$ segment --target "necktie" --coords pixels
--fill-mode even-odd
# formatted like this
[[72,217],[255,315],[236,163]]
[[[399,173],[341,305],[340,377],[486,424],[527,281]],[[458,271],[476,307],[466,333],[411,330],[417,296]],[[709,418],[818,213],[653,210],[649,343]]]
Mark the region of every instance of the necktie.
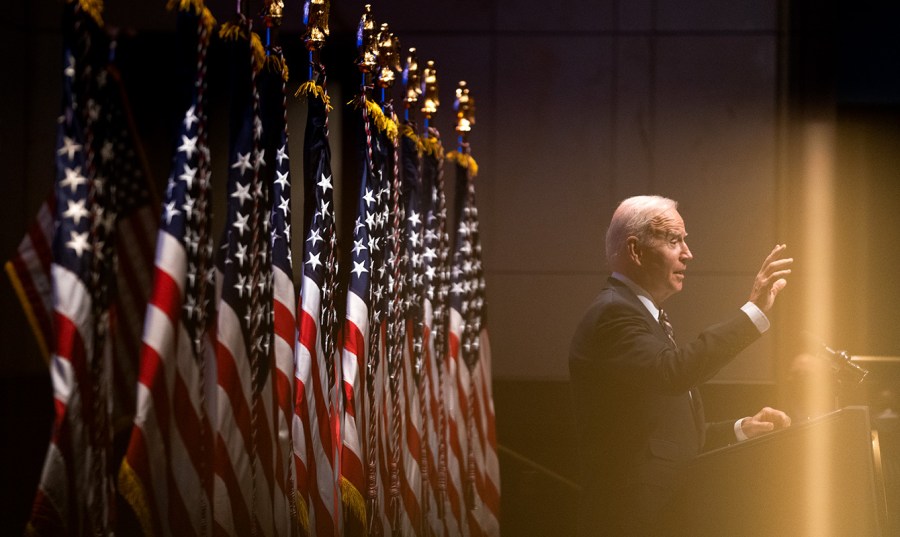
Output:
[[658,319],[666,334],[673,345],[673,346],[677,347],[677,344],[674,339],[674,331],[673,327],[669,321],[667,314],[662,310],[660,308]]
[[[688,392],[688,399],[699,437],[699,443],[701,447],[704,442],[704,431],[703,420],[700,407],[699,393],[695,394],[696,388],[692,387]],[[674,339],[674,331],[673,327],[669,321],[667,314],[662,310],[660,310],[658,319],[665,332],[673,346],[677,349],[677,344]]]

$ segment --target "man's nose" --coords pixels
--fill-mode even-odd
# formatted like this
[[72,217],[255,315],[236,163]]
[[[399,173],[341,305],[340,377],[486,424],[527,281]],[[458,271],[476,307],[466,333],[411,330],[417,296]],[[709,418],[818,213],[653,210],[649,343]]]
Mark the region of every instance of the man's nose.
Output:
[[682,254],[681,256],[682,260],[687,261],[692,260],[693,258],[692,254],[687,244],[685,242],[683,245]]

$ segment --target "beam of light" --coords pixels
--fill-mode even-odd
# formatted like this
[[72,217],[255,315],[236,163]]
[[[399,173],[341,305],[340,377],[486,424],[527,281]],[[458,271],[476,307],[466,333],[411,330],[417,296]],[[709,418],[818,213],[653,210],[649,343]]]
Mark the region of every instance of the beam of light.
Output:
[[[804,156],[802,173],[803,229],[804,265],[810,267],[802,281],[804,302],[803,329],[810,333],[828,335],[832,333],[834,305],[833,238],[835,234],[835,170],[836,130],[833,122],[813,122],[804,128]],[[831,470],[828,464],[828,454],[832,447],[827,440],[814,436],[807,447],[806,462],[801,474],[807,481],[808,496],[805,500],[806,518],[810,523],[808,535],[827,537],[834,533],[827,523],[830,517],[826,506],[830,504],[828,495],[833,494]],[[831,379],[819,377],[813,384],[809,397],[816,402],[831,398]]]

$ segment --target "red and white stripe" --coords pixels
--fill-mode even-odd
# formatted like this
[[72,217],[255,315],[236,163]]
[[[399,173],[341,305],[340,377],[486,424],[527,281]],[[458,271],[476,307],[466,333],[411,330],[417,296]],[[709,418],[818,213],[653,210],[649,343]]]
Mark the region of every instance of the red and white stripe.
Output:
[[[448,506],[450,498],[459,498],[451,480],[445,483],[446,495],[441,494],[440,455],[440,444],[447,439],[447,390],[443,383],[447,373],[440,374],[435,347],[434,334],[432,329],[434,317],[431,301],[426,296],[424,308],[425,371],[427,386],[428,414],[427,421],[429,486],[432,505],[427,514],[427,525],[432,535],[448,537],[462,534],[452,509]],[[439,517],[443,510],[444,518]]]
[[[292,419],[292,436],[295,478],[296,497],[298,512],[298,521],[302,535],[313,535],[310,520],[311,513],[310,504],[311,461],[310,454],[312,450],[311,445],[310,409],[307,398],[307,387],[311,388],[311,359],[301,359],[300,345],[295,345],[294,372],[294,411]],[[302,300],[296,311],[302,311]],[[300,334],[297,330],[298,340]],[[300,317],[296,322],[300,323]]]
[[341,358],[343,394],[343,406],[341,432],[341,454],[340,461],[341,483],[341,498],[344,509],[344,535],[350,537],[357,535],[365,535],[366,523],[366,482],[363,445],[363,438],[365,434],[366,414],[365,370],[366,366],[366,350],[368,346],[368,308],[366,302],[353,292],[347,292],[347,311],[342,334],[342,354]]
[[6,263],[6,269],[33,330],[38,345],[45,359],[49,361],[51,349],[53,345],[53,311],[52,284],[50,278],[50,268],[52,261],[51,243],[54,231],[54,219],[56,200],[55,195],[50,195],[46,201],[41,205],[34,221],[21,241],[13,258]]
[[423,530],[422,519],[426,497],[423,497],[422,476],[420,465],[421,447],[423,440],[423,423],[418,388],[413,372],[413,363],[414,359],[412,327],[408,324],[403,349],[403,358],[400,396],[402,401],[401,454],[402,467],[401,478],[401,489],[403,524],[404,535],[421,535]]
[[[454,384],[455,397],[448,397],[448,403],[455,403],[456,407],[451,414],[450,442],[452,454],[450,460],[451,472],[454,482],[458,481],[461,487],[458,497],[461,502],[464,529],[464,533],[473,537],[499,535],[499,464],[496,451],[496,441],[490,371],[490,353],[486,330],[482,330],[480,356],[477,364],[471,375],[461,357],[459,342],[462,326],[462,318],[457,310],[450,308],[450,355],[447,360],[449,381]],[[475,470],[474,505],[468,507],[465,502],[465,491],[469,484],[468,466],[470,453],[474,458]],[[470,431],[466,423],[469,407],[474,402],[474,428]]]
[[54,291],[54,323],[56,330],[55,346],[56,352],[51,355],[51,370],[54,395],[55,421],[38,491],[33,504],[31,520],[26,530],[36,534],[77,534],[90,528],[89,514],[84,507],[88,502],[79,496],[89,490],[88,443],[86,425],[92,418],[90,393],[81,391],[89,386],[88,355],[93,343],[93,332],[91,324],[91,297],[83,281],[68,269],[54,263],[51,267],[51,279]]
[[273,535],[273,455],[272,424],[268,418],[274,415],[271,375],[267,377],[265,384],[256,398],[253,393],[250,359],[238,316],[227,300],[219,302],[218,321],[218,338],[216,354],[218,383],[215,450],[214,455],[214,535],[242,536],[254,533],[258,535]]
[[295,495],[294,484],[292,427],[294,416],[294,350],[296,338],[296,324],[295,293],[292,277],[277,266],[273,265],[274,333],[274,352],[275,366],[272,370],[273,375],[275,401],[276,447],[275,460],[277,492],[275,499],[275,513],[279,514],[275,520],[276,534],[282,536],[293,535],[292,502]]
[[[393,415],[391,405],[390,385],[384,341],[385,337],[382,337],[379,350],[380,354],[379,365],[375,377],[376,402],[378,410],[377,437],[377,447],[378,459],[376,480],[378,484],[377,497],[378,519],[384,534],[389,534],[393,530],[392,519],[391,460],[391,444],[393,420]],[[382,323],[382,336],[387,333],[386,323]]]
[[451,531],[451,535],[471,536],[471,529],[468,519],[468,509],[465,501],[467,437],[465,411],[467,407],[466,390],[468,375],[460,354],[460,339],[462,332],[462,317],[456,309],[451,308],[449,313],[448,340],[448,354],[444,358],[444,370],[443,381],[445,410],[447,418],[447,483],[450,508],[448,515],[452,515],[453,522],[457,533]]
[[115,323],[113,328],[115,355],[113,372],[114,380],[115,422],[130,421],[134,411],[135,385],[137,381],[146,309],[150,291],[153,285],[153,273],[155,245],[158,229],[158,210],[147,205],[139,208],[118,224],[116,232],[116,247],[118,268],[116,272],[117,288],[115,299]]
[[307,491],[309,498],[310,529],[313,535],[325,537],[338,535],[340,506],[336,449],[337,409],[334,399],[337,393],[336,379],[329,379],[325,360],[334,358],[324,356],[319,336],[319,314],[321,306],[321,291],[315,281],[304,275],[301,286],[301,308],[298,316],[299,330],[299,344],[296,349],[298,399],[303,394],[308,414],[304,432],[306,442],[305,453],[297,453],[306,472]]
[[[131,506],[146,535],[209,535],[212,517],[211,493],[209,489],[210,461],[212,445],[209,434],[204,442],[202,431],[210,431],[208,418],[212,403],[209,386],[194,354],[190,337],[181,320],[186,274],[186,253],[181,243],[167,232],[160,231],[157,243],[155,278],[147,310],[137,391],[137,405],[130,442],[119,473],[120,491]],[[206,345],[207,363],[212,364],[212,345]],[[207,378],[214,378],[214,371],[206,371]]]
[[480,477],[478,492],[484,507],[480,513],[481,525],[485,535],[499,536],[500,532],[499,516],[500,512],[500,472],[497,445],[495,415],[492,392],[492,379],[491,354],[487,328],[482,326],[480,337],[480,355],[475,371],[474,386],[476,390],[476,409],[475,418],[481,452],[478,466]]

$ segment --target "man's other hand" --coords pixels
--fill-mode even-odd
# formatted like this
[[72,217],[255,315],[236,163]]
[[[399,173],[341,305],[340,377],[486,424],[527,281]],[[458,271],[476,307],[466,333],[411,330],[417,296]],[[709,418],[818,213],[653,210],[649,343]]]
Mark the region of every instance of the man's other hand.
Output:
[[740,425],[743,432],[749,439],[772,431],[790,426],[791,422],[790,418],[785,412],[768,407],[765,407],[752,417],[747,417],[743,418]]

